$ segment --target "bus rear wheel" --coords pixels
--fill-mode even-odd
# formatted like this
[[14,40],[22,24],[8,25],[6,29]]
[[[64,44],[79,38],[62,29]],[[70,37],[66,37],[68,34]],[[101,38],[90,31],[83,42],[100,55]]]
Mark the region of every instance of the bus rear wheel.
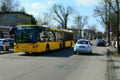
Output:
[[25,52],[25,55],[29,55],[30,53],[29,52]]

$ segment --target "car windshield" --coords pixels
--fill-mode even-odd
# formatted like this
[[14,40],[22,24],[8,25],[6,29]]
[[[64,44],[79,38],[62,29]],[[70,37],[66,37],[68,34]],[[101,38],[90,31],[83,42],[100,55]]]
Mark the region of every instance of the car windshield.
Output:
[[88,41],[78,41],[77,44],[88,44]]
[[98,39],[99,42],[104,42],[104,40],[102,39]]

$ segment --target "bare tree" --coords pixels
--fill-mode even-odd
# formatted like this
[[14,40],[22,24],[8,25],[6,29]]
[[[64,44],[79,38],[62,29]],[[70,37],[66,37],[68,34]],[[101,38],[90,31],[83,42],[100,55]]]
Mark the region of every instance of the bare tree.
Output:
[[98,7],[100,6],[96,6],[96,8],[94,10],[94,16],[96,17],[100,17],[100,20],[99,20],[102,24],[106,25],[106,29],[109,25],[109,24],[108,20],[109,22],[108,18],[109,14],[108,13],[108,9],[105,3],[107,2],[105,2],[104,1],[103,6]]
[[82,38],[82,31],[84,27],[88,22],[87,20],[88,18],[89,17],[85,16],[84,17],[80,15],[77,15],[74,19],[73,23],[74,21],[74,26],[71,27],[73,28],[77,31],[73,32],[76,34],[73,36],[77,36],[74,38],[78,39]]
[[81,31],[88,22],[87,20],[88,18],[88,16],[85,16],[83,17],[79,15],[75,17],[74,23],[77,29],[81,29]]
[[118,49],[117,47],[118,52],[120,52],[120,48],[119,43],[120,43],[119,38],[120,34],[118,33],[120,32],[119,29],[119,22],[120,18],[119,20],[120,15],[119,17],[120,9],[120,0],[106,0],[109,4],[110,6],[117,16],[117,24],[116,28],[117,36],[117,43]]
[[[99,13],[99,17],[100,15],[103,22],[104,22],[108,31],[108,38],[109,38],[110,37],[110,33],[109,33],[112,28],[116,33],[117,35],[117,38],[118,42],[117,40],[118,44],[117,42],[118,48],[119,53],[120,51],[120,49],[119,42],[120,44],[119,39],[119,35],[120,37],[119,30],[119,22],[120,20],[119,19],[120,7],[119,3],[120,5],[120,0],[103,0],[104,2],[104,6],[101,10],[100,7],[98,10],[98,7],[95,11],[98,15]],[[110,43],[110,39],[107,40],[109,40],[108,43],[109,41]]]
[[108,4],[106,0],[103,0],[103,5],[101,6],[97,6],[95,10],[94,11],[95,17],[98,16],[99,16],[101,20],[101,24],[102,22],[104,26],[105,24],[106,31],[108,35],[108,40],[109,46],[111,44],[110,37],[110,32],[109,34],[111,23],[109,22],[111,22],[110,18],[112,18],[110,16],[111,12],[110,14],[110,9]]
[[57,22],[61,24],[63,29],[67,29],[68,18],[71,13],[72,15],[73,10],[72,7],[68,6],[66,9],[63,5],[57,4],[55,4],[52,8],[52,12],[54,15],[54,20],[58,21]]
[[92,25],[90,26],[89,24],[88,29],[93,31],[95,32],[99,31],[97,29],[97,26],[96,25]]
[[7,12],[18,11],[19,9],[18,10],[19,4],[20,3],[16,0],[1,0],[1,12]]
[[44,14],[39,14],[37,19],[37,23],[41,26],[45,25],[49,25],[51,21],[51,17],[50,14],[46,13],[42,13]]
[[22,7],[20,10],[20,12],[25,13],[26,13],[25,8],[26,7]]

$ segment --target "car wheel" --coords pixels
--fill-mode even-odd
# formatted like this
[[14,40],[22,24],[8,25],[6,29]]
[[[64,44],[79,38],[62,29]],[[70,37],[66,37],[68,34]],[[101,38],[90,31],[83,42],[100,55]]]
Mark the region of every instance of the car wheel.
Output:
[[72,53],[75,54],[76,54],[76,52]]
[[0,51],[3,51],[3,47],[1,45],[0,47]]
[[6,47],[6,51],[9,51],[9,47]]
[[25,55],[29,55],[30,53],[29,52],[25,52]]
[[90,51],[89,54],[92,55],[92,51]]

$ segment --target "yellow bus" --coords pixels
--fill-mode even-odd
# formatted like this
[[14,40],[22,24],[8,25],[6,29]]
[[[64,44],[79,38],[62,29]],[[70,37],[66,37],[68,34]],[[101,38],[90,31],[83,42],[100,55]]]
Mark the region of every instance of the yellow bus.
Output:
[[44,52],[48,52],[52,50],[60,49],[73,46],[74,45],[73,32],[69,30],[59,29],[53,28],[43,27],[36,25],[18,25],[17,27],[16,25],[15,31],[15,35],[14,50],[16,52],[25,52],[26,54],[33,53],[38,52],[36,53]]

